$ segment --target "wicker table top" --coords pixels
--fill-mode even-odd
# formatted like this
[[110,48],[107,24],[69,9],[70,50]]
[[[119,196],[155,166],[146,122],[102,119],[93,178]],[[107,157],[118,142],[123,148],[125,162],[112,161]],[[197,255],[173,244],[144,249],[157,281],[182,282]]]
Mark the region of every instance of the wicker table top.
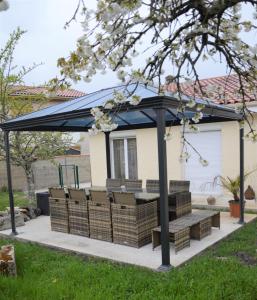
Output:
[[194,211],[194,214],[207,217],[211,217],[217,215],[221,214],[220,213],[219,211],[205,210],[201,210],[197,211]]
[[153,193],[142,192],[139,192],[135,193],[135,198],[138,200],[151,201],[158,200],[159,198],[159,194]]
[[191,213],[186,215],[185,215],[171,222],[169,222],[173,225],[191,226],[192,226],[204,220],[210,216],[202,214]]
[[[189,228],[189,226],[180,225],[172,224],[172,222],[170,222],[169,225],[169,233],[176,233],[186,228]],[[161,226],[159,226],[155,228],[154,227],[153,231],[161,232]]]

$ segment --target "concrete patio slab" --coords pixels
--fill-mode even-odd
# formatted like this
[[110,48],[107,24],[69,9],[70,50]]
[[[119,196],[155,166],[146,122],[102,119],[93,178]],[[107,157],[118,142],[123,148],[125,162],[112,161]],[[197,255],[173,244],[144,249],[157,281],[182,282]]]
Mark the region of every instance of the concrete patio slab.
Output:
[[[15,237],[18,238],[40,243],[44,245],[73,251],[92,256],[99,257],[125,263],[141,266],[156,270],[161,265],[161,248],[157,247],[153,252],[151,243],[138,249],[130,247],[97,240],[74,235],[51,231],[50,226],[50,218],[46,216],[41,216],[36,219],[27,222],[25,226],[16,228],[19,234]],[[212,234],[202,239],[201,241],[191,240],[191,244],[189,248],[186,248],[176,254],[172,245],[171,246],[171,251],[170,258],[172,266],[176,267],[184,263],[207,248],[225,237],[242,226],[237,223],[238,220],[231,218],[227,212],[221,212],[221,228],[212,228]],[[257,217],[255,214],[245,214],[245,221],[248,222]],[[0,231],[0,235],[8,236],[11,232],[10,230]]]
[[[206,209],[229,210],[229,202],[227,201],[231,200],[231,197],[225,196],[224,195],[220,196],[216,196],[216,203],[213,205],[208,205],[207,200],[208,195],[203,196],[201,195],[193,195],[192,198],[192,205],[194,208],[201,209]],[[245,200],[245,212],[257,213],[257,200]]]

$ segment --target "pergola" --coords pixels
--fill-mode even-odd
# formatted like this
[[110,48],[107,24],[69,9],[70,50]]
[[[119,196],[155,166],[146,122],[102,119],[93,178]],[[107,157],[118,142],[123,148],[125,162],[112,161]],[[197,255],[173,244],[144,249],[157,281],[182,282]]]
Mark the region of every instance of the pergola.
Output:
[[[169,225],[168,210],[168,190],[166,142],[164,138],[166,126],[179,126],[183,117],[191,119],[196,111],[197,105],[192,108],[186,105],[190,99],[186,96],[181,100],[169,93],[159,96],[158,89],[140,84],[131,84],[127,86],[123,85],[105,89],[94,92],[73,100],[46,108],[8,121],[0,125],[0,128],[4,131],[5,141],[7,173],[12,229],[12,234],[17,235],[15,223],[13,194],[10,161],[10,154],[9,135],[10,131],[49,131],[72,132],[84,132],[89,130],[93,124],[94,120],[90,112],[92,108],[97,106],[102,107],[106,101],[113,98],[115,91],[121,92],[127,97],[127,101],[120,106],[118,111],[111,111],[114,120],[118,125],[117,131],[125,130],[157,127],[159,180],[160,184],[160,209],[161,231],[162,268],[166,269],[170,267]],[[205,104],[202,110],[203,116],[199,123],[223,122],[228,121],[238,121],[242,120],[242,115],[237,113],[231,108],[225,106],[217,105],[209,101],[197,99],[196,104]],[[240,218],[239,223],[244,223],[244,142],[243,138],[244,134],[244,129],[240,125]],[[106,146],[107,178],[111,178],[110,146],[109,145],[109,132],[105,133]],[[139,104],[134,106],[129,103],[130,91],[143,98]],[[183,114],[177,111],[182,102],[186,108]]]

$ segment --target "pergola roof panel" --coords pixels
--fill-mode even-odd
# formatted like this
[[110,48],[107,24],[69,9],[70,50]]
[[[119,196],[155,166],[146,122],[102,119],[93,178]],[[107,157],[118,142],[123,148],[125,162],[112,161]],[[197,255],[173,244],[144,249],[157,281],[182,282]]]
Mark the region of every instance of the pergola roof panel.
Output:
[[[94,120],[90,112],[93,107],[102,107],[107,100],[113,99],[115,92],[122,92],[128,100],[120,106],[118,112],[114,111],[110,113],[115,113],[114,120],[123,129],[130,129],[131,125],[133,128],[147,127],[152,127],[156,120],[155,108],[165,107],[166,111],[166,121],[174,125],[178,125],[183,115],[176,110],[181,104],[181,100],[185,104],[191,99],[186,96],[180,100],[172,94],[167,92],[163,95],[159,95],[157,88],[134,83],[129,85],[123,85],[97,91],[67,102],[51,106],[40,110],[8,121],[0,126],[4,130],[30,131],[28,130],[40,131],[44,130],[63,131],[86,131],[91,127]],[[195,103],[206,105],[203,110],[204,116],[202,122],[208,121],[209,122],[239,120],[243,117],[231,108],[215,104],[209,101],[197,99]],[[142,98],[141,104],[134,106],[129,104],[130,96],[132,92]],[[197,108],[190,108],[186,106],[185,116],[191,119]]]

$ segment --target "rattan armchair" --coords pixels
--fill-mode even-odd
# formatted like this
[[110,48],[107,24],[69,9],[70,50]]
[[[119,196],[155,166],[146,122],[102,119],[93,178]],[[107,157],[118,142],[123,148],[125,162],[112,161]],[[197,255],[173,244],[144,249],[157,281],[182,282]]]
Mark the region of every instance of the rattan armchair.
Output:
[[89,217],[90,237],[101,240],[112,242],[112,229],[111,210],[111,206],[109,197],[106,191],[90,190],[90,201],[88,201]]
[[147,179],[146,182],[146,191],[149,193],[159,193],[160,188],[159,187],[159,180]]
[[124,181],[125,188],[127,192],[142,192],[142,180],[126,179]]
[[110,202],[109,196],[108,195],[106,191],[90,190],[90,200],[97,203],[101,203],[106,204]]
[[69,198],[68,204],[69,220],[69,224],[70,232],[71,234],[80,235],[84,236],[89,237],[89,219],[87,198],[85,189],[68,188]]
[[113,242],[118,244],[122,244],[134,247],[140,247],[151,242],[151,230],[157,226],[157,203],[156,201],[137,204],[136,201],[135,194],[130,192],[113,192],[114,203],[112,205],[112,213],[113,235]]
[[180,192],[189,192],[190,186],[190,181],[176,180],[170,180],[169,183],[169,193]]
[[65,191],[64,188],[56,187],[53,187],[49,188],[49,193],[51,198],[60,198],[65,199],[66,197]]
[[106,187],[108,192],[117,191],[121,191],[122,189],[121,187],[123,183],[123,180],[119,178],[117,179],[111,178],[107,178],[106,181]]
[[136,205],[136,201],[135,194],[130,192],[113,192],[113,197],[114,203],[124,205]]

